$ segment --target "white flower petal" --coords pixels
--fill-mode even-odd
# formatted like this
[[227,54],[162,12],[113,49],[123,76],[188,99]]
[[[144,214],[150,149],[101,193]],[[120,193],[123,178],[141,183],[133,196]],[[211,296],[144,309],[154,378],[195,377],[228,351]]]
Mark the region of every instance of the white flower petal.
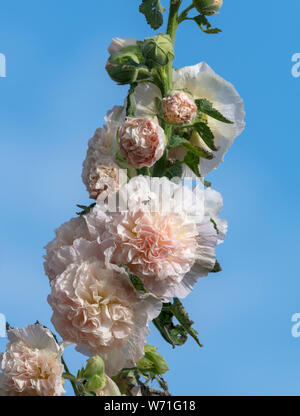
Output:
[[237,136],[241,134],[245,126],[244,119],[245,115],[243,102],[233,85],[222,78],[213,71],[206,63],[203,62],[197,65],[183,68],[176,70],[173,74],[174,88],[179,89],[186,89],[192,93],[195,99],[200,98],[205,98],[212,102],[215,108],[221,112],[221,113],[235,124],[225,124],[208,117],[208,124],[215,135],[215,144],[221,148],[214,154],[214,160],[201,159],[200,168],[201,174],[205,175],[213,169],[217,168],[220,162],[222,162],[225,154]]

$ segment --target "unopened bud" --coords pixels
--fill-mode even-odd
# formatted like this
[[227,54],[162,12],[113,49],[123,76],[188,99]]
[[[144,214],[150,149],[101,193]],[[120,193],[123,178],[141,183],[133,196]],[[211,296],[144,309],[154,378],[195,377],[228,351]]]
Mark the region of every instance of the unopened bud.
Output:
[[120,84],[130,84],[134,82],[138,79],[143,79],[149,76],[148,68],[143,64],[144,59],[140,49],[138,46],[128,46],[123,48],[118,52],[112,55],[108,60],[106,67],[106,69],[110,77],[116,82]]
[[103,359],[99,356],[94,356],[87,361],[87,364],[85,369],[82,374],[83,378],[90,379],[96,375],[97,375],[101,376],[105,374],[105,368]]
[[157,352],[157,348],[154,347],[146,344],[145,349],[145,355],[138,362],[138,368],[141,373],[145,373],[150,372],[159,375],[165,374],[164,373],[169,370],[168,366],[165,360],[162,355]]
[[217,14],[219,10],[222,6],[223,4],[223,0],[193,0],[195,8],[202,14],[205,15],[212,15]]
[[167,65],[170,61],[170,60],[174,58],[174,47],[171,39],[169,35],[160,34],[153,37],[145,39],[141,47],[143,55],[145,59],[147,65],[151,67],[159,67]]
[[88,391],[93,392],[97,392],[101,390],[105,387],[107,380],[106,376],[105,375],[99,376],[101,375],[94,375],[93,377],[89,379],[85,386],[85,389]]

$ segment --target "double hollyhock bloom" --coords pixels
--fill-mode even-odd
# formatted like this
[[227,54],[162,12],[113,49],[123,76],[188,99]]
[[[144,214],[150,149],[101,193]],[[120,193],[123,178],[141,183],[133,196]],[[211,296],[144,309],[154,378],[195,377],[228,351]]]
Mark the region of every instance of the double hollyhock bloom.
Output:
[[[214,142],[218,150],[213,151],[214,158],[210,160],[201,158],[199,167],[200,173],[204,176],[217,167],[224,160],[224,156],[233,143],[235,138],[241,134],[245,125],[244,120],[245,114],[243,101],[232,84],[226,81],[214,72],[206,63],[203,62],[194,66],[184,67],[173,72],[173,87],[175,91],[181,90],[188,91],[196,99],[204,98],[210,101],[219,112],[234,124],[226,124],[211,117],[207,116],[207,123],[213,133],[215,138]],[[157,98],[162,99],[161,92],[154,84],[148,83],[142,83],[135,89],[135,96],[137,103],[137,117],[153,116],[157,111],[155,103]],[[181,147],[169,151],[169,157],[182,161],[187,150]],[[191,177],[193,173],[185,167],[183,176]],[[173,117],[177,118],[178,109]],[[173,108],[177,107],[177,104],[172,104]],[[173,103],[176,102],[174,98]]]
[[0,396],[60,396],[64,394],[63,380],[62,376],[64,367],[61,361],[61,357],[63,352],[63,345],[57,343],[51,332],[46,328],[39,324],[34,324],[21,329],[9,329],[7,333],[9,341],[6,352],[0,355],[0,369],[2,372],[0,375]]
[[209,205],[206,205],[206,199],[207,191],[198,187],[193,191],[187,187],[173,183],[166,178],[156,178],[150,186],[149,177],[139,176],[131,179],[120,191],[118,196],[120,202],[127,200],[128,210],[120,210],[116,212],[107,212],[108,208],[105,204],[99,203],[86,218],[87,224],[93,235],[99,243],[100,251],[104,253],[108,262],[119,265],[125,265],[131,273],[140,277],[148,290],[153,293],[166,299],[175,296],[183,298],[191,291],[197,279],[206,276],[214,267],[216,260],[215,249],[217,244],[222,241],[226,231],[224,223],[223,232],[219,234],[211,220],[210,212],[217,218],[222,204],[221,197],[217,192],[209,195]]
[[49,278],[50,282],[63,272],[69,264],[80,261],[83,259],[87,259],[97,253],[97,243],[92,240],[85,221],[84,217],[76,217],[78,218],[73,218],[59,227],[55,232],[56,236],[45,248],[46,252],[44,267],[46,273]]
[[106,124],[101,128],[97,129],[94,135],[90,140],[88,144],[88,149],[86,157],[83,163],[82,178],[83,181],[91,198],[96,199],[100,195],[105,198],[112,192],[117,191],[127,180],[127,175],[125,171],[119,167],[115,160],[116,146],[116,134],[123,116],[123,107],[115,106],[107,115],[105,118]]
[[128,117],[122,126],[119,132],[120,146],[121,152],[130,165],[136,168],[151,167],[162,157],[165,146],[165,134],[156,117],[152,118],[132,118]]
[[63,273],[52,282],[52,289],[48,301],[53,310],[52,323],[63,339],[77,345],[77,350],[88,356],[100,355],[105,362],[106,371],[108,375],[116,375],[123,367],[133,367],[143,354],[146,338],[149,332],[147,324],[161,312],[161,302],[151,295],[141,295],[133,288],[127,273],[124,269],[114,265],[109,265],[96,258],[91,258],[85,261],[70,264]]
[[163,110],[164,118],[167,123],[176,125],[179,124],[190,124],[194,119],[197,113],[197,107],[193,99],[189,95],[182,91],[175,91],[169,95],[162,100],[162,106]]

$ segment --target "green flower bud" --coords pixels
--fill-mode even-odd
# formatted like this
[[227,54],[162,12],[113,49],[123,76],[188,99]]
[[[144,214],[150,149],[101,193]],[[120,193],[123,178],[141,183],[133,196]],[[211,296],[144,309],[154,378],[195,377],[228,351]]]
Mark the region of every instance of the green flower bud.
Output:
[[99,356],[94,356],[87,361],[87,363],[86,367],[82,373],[82,377],[88,380],[92,378],[96,375],[103,376],[105,373],[105,368],[103,359]]
[[170,60],[174,58],[174,47],[171,39],[169,35],[160,34],[153,37],[145,39],[141,46],[141,49],[147,65],[150,67],[159,67],[167,65],[170,61]]
[[162,355],[157,352],[157,348],[146,344],[145,348],[145,352],[144,357],[143,357],[139,360],[137,364],[139,371],[143,374],[152,373],[157,375],[161,375],[165,373],[165,372],[169,370],[168,366],[165,360]]
[[106,376],[105,375],[99,376],[101,375],[94,375],[93,377],[89,379],[85,386],[86,391],[97,392],[101,390],[105,387],[107,380]]
[[202,14],[205,15],[212,15],[217,14],[223,3],[223,0],[193,0],[195,8]]
[[108,60],[106,67],[106,69],[110,77],[116,82],[120,84],[130,84],[134,82],[138,79],[143,79],[149,77],[149,73],[148,69],[144,63],[144,59],[139,46],[132,45],[123,48],[118,52],[112,55]]

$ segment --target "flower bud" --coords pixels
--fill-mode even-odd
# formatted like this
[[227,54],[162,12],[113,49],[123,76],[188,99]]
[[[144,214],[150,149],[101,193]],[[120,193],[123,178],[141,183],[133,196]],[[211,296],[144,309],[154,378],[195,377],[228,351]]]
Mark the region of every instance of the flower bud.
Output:
[[141,47],[141,49],[147,65],[151,67],[158,67],[167,65],[170,61],[170,60],[174,58],[174,49],[172,41],[169,35],[160,34],[153,37],[145,39]]
[[165,372],[169,370],[168,366],[165,360],[162,355],[157,352],[157,348],[154,347],[146,344],[145,349],[145,355],[137,363],[139,371],[143,374],[151,372],[157,375],[161,375],[165,373]]
[[97,375],[101,376],[105,374],[105,368],[103,359],[99,356],[94,356],[87,361],[87,364],[85,369],[82,374],[83,377],[89,380],[90,379]]
[[107,375],[106,380],[106,382],[105,387],[98,391],[96,393],[97,396],[103,396],[101,397],[108,396],[121,396],[121,393],[118,387],[114,381],[110,378]]
[[194,5],[195,7],[199,12],[200,13],[204,15],[212,15],[217,14],[223,3],[223,0],[194,0]]
[[193,121],[196,116],[197,112],[197,107],[192,97],[183,91],[174,91],[162,100],[162,107],[165,121],[169,124],[179,125],[180,124],[189,124]]
[[93,377],[89,379],[85,386],[85,389],[88,391],[93,392],[97,392],[101,390],[105,387],[107,380],[106,376],[105,375],[99,376],[101,375],[94,375]]
[[120,84],[129,84],[134,82],[138,79],[143,79],[149,76],[148,68],[143,64],[144,59],[139,47],[131,45],[133,46],[127,46],[123,48],[118,52],[112,55],[108,60],[106,67],[108,73],[112,80]]

